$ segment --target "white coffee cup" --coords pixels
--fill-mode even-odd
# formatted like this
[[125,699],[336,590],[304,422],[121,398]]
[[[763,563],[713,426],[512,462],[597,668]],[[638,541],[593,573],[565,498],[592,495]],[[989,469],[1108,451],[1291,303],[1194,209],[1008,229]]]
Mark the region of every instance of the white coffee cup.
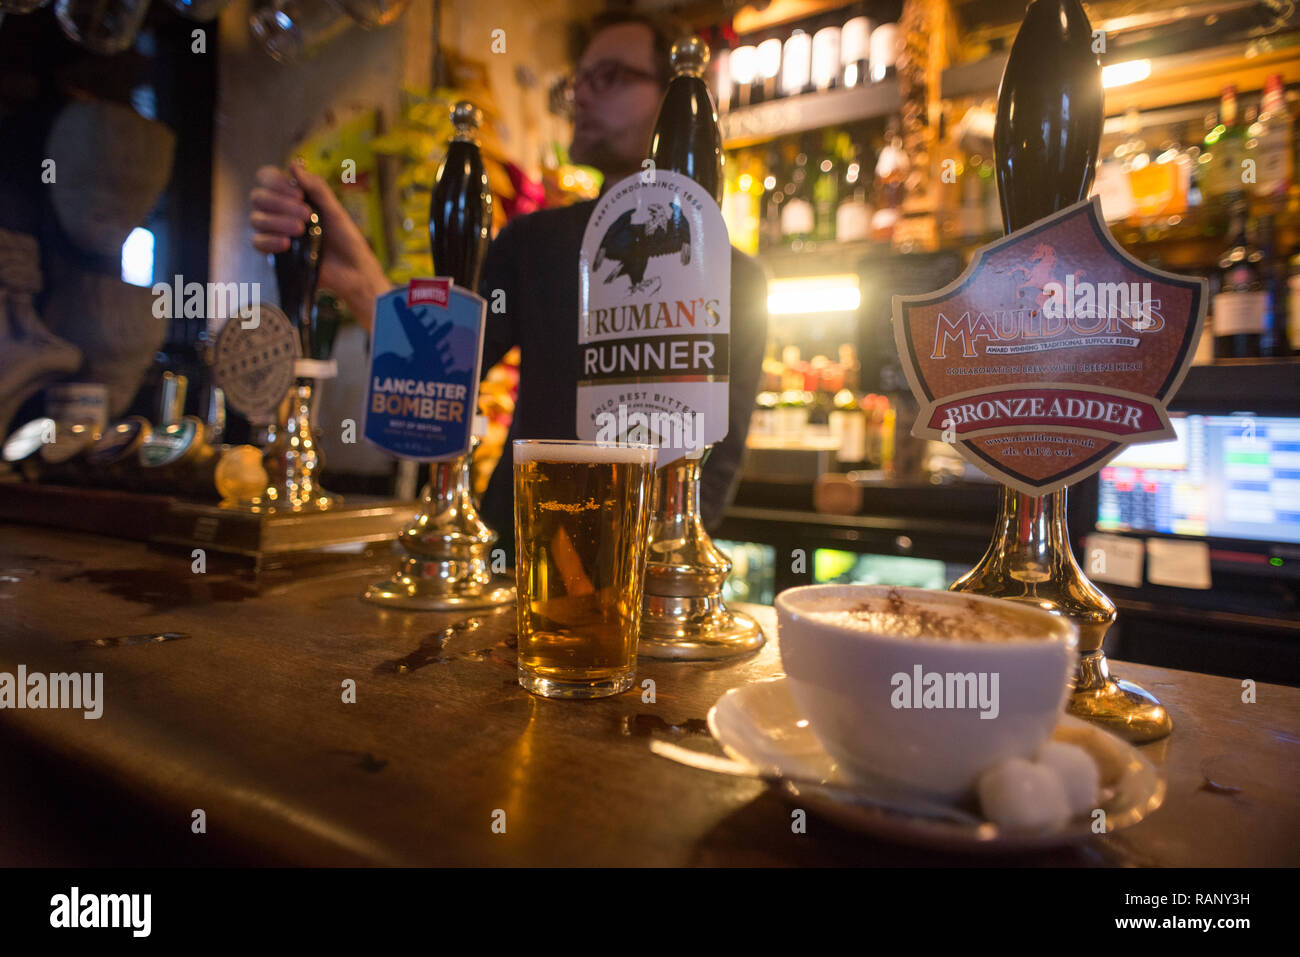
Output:
[[1031,755],[1050,736],[1061,715],[1068,693],[1068,679],[1077,659],[1078,632],[1071,621],[1026,604],[967,594],[890,586],[818,585],[789,589],[776,596],[779,648],[793,697],[826,750],[846,772],[878,788],[951,800],[969,794],[980,772],[1004,758]]

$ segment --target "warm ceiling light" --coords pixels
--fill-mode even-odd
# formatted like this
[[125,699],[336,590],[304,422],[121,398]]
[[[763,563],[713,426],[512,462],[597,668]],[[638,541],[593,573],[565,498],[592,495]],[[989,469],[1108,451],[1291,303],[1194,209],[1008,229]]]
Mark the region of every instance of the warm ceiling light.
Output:
[[837,274],[812,277],[773,279],[769,284],[768,307],[771,315],[800,315],[813,313],[852,312],[857,310],[861,301],[858,277],[854,274]]
[[1103,88],[1111,88],[1131,84],[1148,78],[1151,73],[1151,64],[1149,59],[1140,59],[1113,64],[1103,67],[1102,74]]

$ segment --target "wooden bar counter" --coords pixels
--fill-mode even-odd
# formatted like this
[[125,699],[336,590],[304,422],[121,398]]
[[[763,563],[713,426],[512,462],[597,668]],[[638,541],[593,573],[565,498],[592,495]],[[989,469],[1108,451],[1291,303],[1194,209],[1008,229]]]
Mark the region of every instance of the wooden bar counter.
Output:
[[[649,752],[654,737],[716,751],[703,724],[709,707],[730,687],[781,672],[771,609],[756,609],[770,638],[763,652],[739,663],[695,664],[640,661],[637,681],[655,679],[653,704],[636,691],[590,703],[534,698],[515,684],[514,607],[472,615],[392,612],[360,601],[362,587],[392,570],[385,551],[263,571],[260,584],[209,555],[206,573],[195,573],[189,551],[158,551],[141,544],[9,524],[0,526],[0,672],[103,672],[103,717],[90,721],[74,710],[0,710],[0,864],[56,864],[743,865],[1017,864],[1179,866],[1300,865],[1300,689],[1259,684],[1255,703],[1243,703],[1239,680],[1119,663],[1114,670],[1155,692],[1173,713],[1174,735],[1143,749],[1169,781],[1165,806],[1129,830],[1050,852],[1003,857],[944,854],[872,840],[810,815],[806,834],[791,833],[791,807],[761,783],[682,767]],[[348,680],[355,682],[355,704],[342,700]]]

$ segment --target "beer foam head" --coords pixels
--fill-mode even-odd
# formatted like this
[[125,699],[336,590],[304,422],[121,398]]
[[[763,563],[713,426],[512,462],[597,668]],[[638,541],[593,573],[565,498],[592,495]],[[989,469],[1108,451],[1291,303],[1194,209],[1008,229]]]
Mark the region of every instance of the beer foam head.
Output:
[[655,465],[657,449],[649,446],[627,445],[609,445],[593,442],[536,440],[515,440],[514,445],[514,460],[516,464],[532,462],[554,462],[597,465],[604,464]]

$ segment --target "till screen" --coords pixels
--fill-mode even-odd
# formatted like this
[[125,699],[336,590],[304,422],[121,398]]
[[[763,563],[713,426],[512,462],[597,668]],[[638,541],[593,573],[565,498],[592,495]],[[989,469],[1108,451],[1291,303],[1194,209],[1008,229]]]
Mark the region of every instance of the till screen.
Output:
[[1098,530],[1132,531],[1293,543],[1300,543],[1300,418],[1245,416],[1184,415],[1171,417],[1178,438],[1172,441],[1135,445],[1122,453],[1100,472]]

